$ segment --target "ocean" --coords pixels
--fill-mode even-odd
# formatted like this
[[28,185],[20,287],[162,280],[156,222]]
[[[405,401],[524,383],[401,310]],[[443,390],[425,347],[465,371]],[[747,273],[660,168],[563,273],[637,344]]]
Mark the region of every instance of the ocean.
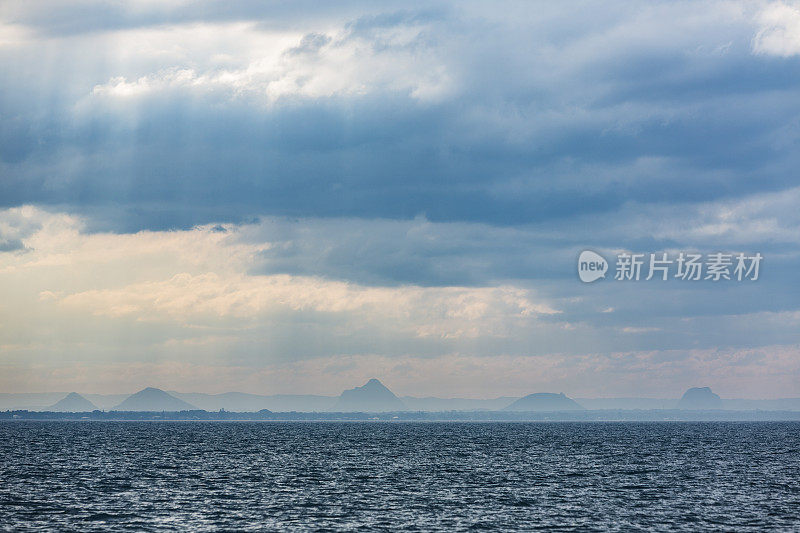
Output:
[[178,422],[0,422],[0,528],[7,530],[149,531],[170,530],[391,530],[434,531],[550,529],[592,531],[619,530],[727,531],[800,530],[800,423],[759,422],[753,423],[380,423]]

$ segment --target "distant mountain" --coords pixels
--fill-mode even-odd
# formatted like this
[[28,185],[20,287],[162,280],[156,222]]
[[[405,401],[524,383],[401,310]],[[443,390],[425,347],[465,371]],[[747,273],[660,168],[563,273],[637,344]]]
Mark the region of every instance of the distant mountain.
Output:
[[72,392],[48,408],[49,411],[60,412],[89,412],[97,409],[97,407],[91,402],[79,394],[74,392]]
[[452,398],[422,397],[403,396],[401,399],[410,411],[428,411],[432,412],[455,411],[476,411],[481,410],[492,411],[496,411],[501,409],[517,398],[511,397],[502,397],[490,399]]
[[129,394],[83,394],[83,396],[97,406],[100,410],[110,410],[129,397]]
[[337,400],[337,397],[331,396],[285,394],[269,395],[262,395],[234,392],[215,394],[193,393],[183,393],[168,391],[171,395],[194,405],[201,409],[212,411],[218,411],[222,409],[235,412],[256,412],[264,409],[281,412],[295,411],[314,412],[328,411]]
[[53,393],[0,393],[0,411],[7,410],[44,410],[65,396],[68,392],[55,392]]
[[[265,409],[275,412],[330,412],[339,400],[338,396],[288,394],[260,395],[234,392],[218,394],[166,392],[172,396],[200,409],[215,411],[255,412]],[[487,399],[416,397],[405,396],[400,398],[404,405],[404,410],[436,412],[457,411],[499,411],[517,399],[509,397]],[[572,398],[581,406],[589,410],[654,410],[675,410],[679,400],[662,398],[581,398]],[[0,393],[0,412],[8,410],[52,411],[55,403],[65,398],[67,391],[42,393]],[[800,411],[800,398],[756,399],[731,399],[725,398],[721,400],[721,410]],[[87,394],[80,395],[98,409],[107,411],[114,409],[130,396],[126,394]]]
[[561,411],[584,410],[582,406],[562,393],[557,394],[553,393],[534,393],[519,399],[508,406],[503,410],[518,411]]
[[717,394],[713,393],[709,387],[696,387],[687,390],[677,404],[677,409],[723,409],[723,404],[721,398]]
[[644,398],[630,397],[608,398],[588,398],[578,397],[573,399],[582,406],[589,410],[606,409],[641,409],[645,410],[652,409],[674,409],[677,399],[673,398]]
[[406,405],[393,393],[378,380],[373,378],[368,381],[365,385],[348,390],[343,391],[337,402],[332,408],[333,411],[344,412],[371,412],[402,411],[407,410]]
[[196,407],[161,390],[156,388],[148,387],[130,396],[114,408],[115,411],[171,411],[196,410]]
[[269,396],[266,408],[272,411],[280,411],[319,412],[329,410],[333,404],[337,401],[337,397],[333,396],[310,395],[278,394]]

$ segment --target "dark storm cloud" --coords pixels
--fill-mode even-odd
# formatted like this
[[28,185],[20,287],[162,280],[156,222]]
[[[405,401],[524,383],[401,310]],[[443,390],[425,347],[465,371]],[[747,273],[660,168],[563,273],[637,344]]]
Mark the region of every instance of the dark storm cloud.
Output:
[[[350,99],[288,105],[261,115],[233,106],[213,114],[179,100],[151,104],[134,128],[120,130],[110,118],[100,116],[81,124],[43,124],[43,131],[14,120],[3,123],[3,166],[5,175],[2,198],[6,206],[29,202],[68,203],[77,207],[119,202],[126,208],[144,210],[170,203],[177,210],[206,210],[213,219],[227,220],[244,212],[315,216],[412,217],[422,213],[434,220],[469,220],[503,224],[525,223],[593,211],[610,211],[631,200],[649,202],[704,200],[788,187],[796,181],[791,171],[799,163],[796,151],[773,140],[787,115],[796,115],[797,102],[787,97],[787,101],[764,113],[751,102],[718,103],[676,114],[667,124],[657,118],[638,120],[634,131],[603,132],[604,124],[539,123],[529,145],[517,145],[479,134],[480,125],[460,117],[460,105],[448,104],[423,107],[410,100],[396,97],[378,100]],[[635,163],[642,157],[660,158],[665,165],[640,176]],[[508,182],[515,183],[511,193],[503,189]]]
[[[629,23],[623,16],[587,25],[586,15],[559,19],[564,35],[527,35],[524,22],[507,21],[510,36],[526,39],[512,52],[498,22],[446,11],[392,11],[360,16],[347,23],[339,44],[367,38],[379,55],[398,46],[374,31],[426,25],[410,43],[434,55],[451,72],[456,88],[447,98],[427,101],[380,86],[366,94],[284,98],[269,109],[218,91],[202,92],[191,87],[158,89],[125,106],[87,97],[94,86],[122,73],[109,64],[98,74],[54,66],[58,83],[45,94],[32,88],[33,79],[6,68],[0,111],[8,118],[0,127],[3,180],[0,198],[4,206],[32,203],[66,204],[87,212],[111,204],[119,207],[120,219],[107,221],[108,226],[126,229],[241,219],[243,215],[268,214],[408,218],[423,214],[432,220],[520,224],[590,212],[611,212],[627,202],[701,201],[785,188],[795,183],[797,130],[786,127],[800,116],[800,104],[794,96],[800,82],[798,59],[754,56],[748,48],[753,29],[737,21],[703,35],[681,36],[637,49],[639,37],[602,37]],[[130,10],[113,4],[80,4],[65,14],[64,7],[8,8],[6,18],[60,35],[82,31],[197,21],[278,19],[296,7],[243,2]],[[315,53],[332,43],[330,35],[310,31],[286,54]],[[86,111],[76,116],[69,97],[82,90]],[[648,157],[661,162],[644,173],[637,163]],[[729,37],[735,40],[723,53],[703,50],[723,46]],[[13,63],[13,53],[4,52],[4,63]],[[532,29],[540,24],[530,12]]]

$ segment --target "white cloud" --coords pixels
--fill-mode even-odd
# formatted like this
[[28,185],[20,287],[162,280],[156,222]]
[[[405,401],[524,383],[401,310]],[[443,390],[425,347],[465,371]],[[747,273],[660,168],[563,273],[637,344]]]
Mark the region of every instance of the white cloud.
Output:
[[26,44],[32,37],[32,32],[23,26],[14,24],[5,23],[0,20],[0,48],[9,48]]
[[[761,193],[732,200],[723,200],[698,204],[685,214],[684,220],[669,220],[650,228],[654,237],[682,242],[702,243],[707,242],[724,242],[728,245],[751,245],[755,243],[800,243],[800,220],[796,207],[800,201],[800,187],[777,192]],[[671,210],[677,211],[674,205]]]
[[[197,97],[225,100],[245,99],[250,102],[268,104],[287,97],[313,98],[369,94],[373,92],[400,92],[421,100],[438,100],[450,92],[452,80],[445,65],[434,49],[424,45],[425,25],[409,24],[373,30],[368,36],[359,35],[342,26],[327,28],[323,32],[306,34],[266,30],[254,24],[237,24],[196,25],[127,31],[115,36],[113,47],[136,49],[154,65],[160,65],[159,69],[137,76],[120,73],[93,87],[89,99],[81,102],[77,108],[85,109],[104,100],[140,98],[178,92]],[[116,55],[126,56],[120,49]]]
[[800,3],[772,2],[763,8],[757,16],[758,31],[753,41],[753,49],[755,53],[787,57],[800,54]]
[[[506,337],[535,323],[539,317],[559,313],[551,304],[535,297],[530,290],[512,286],[472,287],[368,286],[316,276],[281,274],[263,275],[248,273],[272,243],[265,241],[252,242],[257,226],[203,226],[184,231],[143,231],[135,234],[85,233],[81,219],[27,207],[0,212],[0,231],[18,236],[26,251],[0,253],[0,286],[6,296],[0,311],[7,319],[0,329],[0,344],[39,343],[44,328],[58,345],[62,328],[71,327],[67,336],[80,345],[102,328],[107,332],[123,331],[138,322],[161,332],[158,339],[196,340],[244,329],[268,330],[286,323],[307,323],[319,336],[389,336],[408,339],[470,339]],[[147,334],[137,341],[147,345]],[[158,350],[170,351],[166,343]]]
[[235,318],[243,324],[259,323],[274,313],[320,313],[345,315],[347,321],[384,329],[391,329],[422,337],[457,338],[508,335],[513,325],[519,326],[541,314],[554,314],[558,312],[546,304],[533,302],[527,291],[513,287],[481,288],[448,287],[440,288],[426,288],[410,286],[392,288],[363,286],[308,276],[221,274],[209,272],[201,274],[178,273],[169,279],[133,284],[118,289],[92,290],[65,295],[57,300],[68,309],[106,316],[131,316],[137,320],[150,321],[174,319],[186,324],[207,324],[215,318]]

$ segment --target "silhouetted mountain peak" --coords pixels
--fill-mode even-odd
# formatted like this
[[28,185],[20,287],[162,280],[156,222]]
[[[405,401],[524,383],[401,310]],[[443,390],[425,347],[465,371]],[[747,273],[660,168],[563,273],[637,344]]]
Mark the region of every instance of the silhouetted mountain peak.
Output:
[[376,378],[370,378],[362,387],[357,387],[353,390],[359,389],[364,390],[376,390],[387,391],[390,393],[392,392]]
[[679,401],[677,407],[680,409],[722,409],[722,400],[717,394],[713,393],[710,387],[694,387],[687,390]]
[[385,386],[376,378],[372,378],[366,382],[363,386],[353,388],[342,392],[337,403],[332,410],[336,411],[398,411],[406,408],[404,403],[390,390]]
[[50,411],[67,412],[86,412],[94,410],[98,408],[91,402],[79,394],[74,392],[69,393],[69,394],[49,408]]
[[583,410],[582,406],[567,396],[563,393],[533,393],[517,400],[503,410],[526,411],[560,411]]
[[148,387],[130,396],[113,409],[119,411],[171,411],[194,410],[197,408],[192,405],[171,395],[163,390],[151,387]]

